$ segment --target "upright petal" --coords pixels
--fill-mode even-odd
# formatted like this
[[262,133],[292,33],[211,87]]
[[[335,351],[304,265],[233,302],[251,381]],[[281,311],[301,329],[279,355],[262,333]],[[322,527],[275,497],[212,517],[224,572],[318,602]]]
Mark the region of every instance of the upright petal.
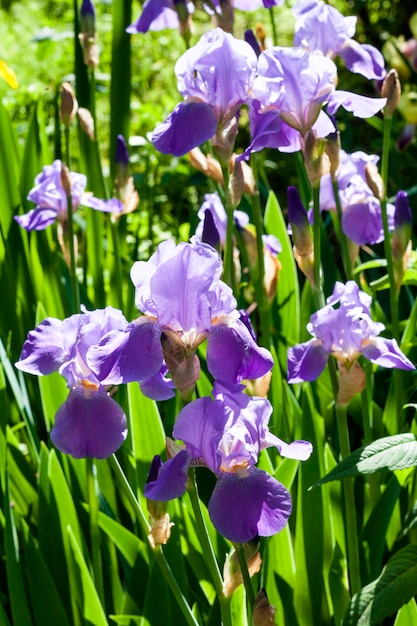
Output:
[[320,341],[316,340],[313,340],[294,346],[288,349],[288,382],[293,383],[299,383],[305,381],[313,381],[320,375],[326,366],[329,355],[323,347]]
[[46,375],[58,370],[67,358],[62,330],[63,321],[53,318],[47,318],[33,330],[28,333],[27,338],[23,346],[19,361],[15,365],[19,370],[36,375]]
[[283,529],[286,524],[292,509],[291,495],[279,482],[262,470],[252,467],[244,473],[223,473],[218,480],[208,505],[209,514],[212,521],[217,530],[230,541],[241,543],[247,542],[258,536],[271,536]]
[[92,392],[79,387],[71,391],[67,399],[59,409],[55,417],[55,423],[51,431],[51,439],[54,445],[63,452],[71,455],[75,458],[91,457],[101,459],[108,457],[118,449],[127,436],[127,424],[125,415],[121,407],[106,392],[101,390]]
[[149,499],[157,501],[167,501],[181,496],[185,491],[188,478],[188,470],[190,462],[190,455],[185,450],[181,450],[178,454],[161,465],[156,479],[147,483],[144,489],[144,495]]

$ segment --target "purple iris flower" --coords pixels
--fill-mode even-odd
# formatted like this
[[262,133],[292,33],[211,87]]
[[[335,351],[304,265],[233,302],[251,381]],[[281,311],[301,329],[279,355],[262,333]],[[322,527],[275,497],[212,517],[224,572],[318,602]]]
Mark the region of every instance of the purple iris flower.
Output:
[[255,467],[261,450],[274,445],[282,456],[300,460],[308,459],[312,451],[311,443],[304,441],[297,441],[287,444],[268,431],[268,424],[272,409],[268,400],[242,394],[243,385],[225,385],[216,383],[213,390],[214,400],[208,397],[201,398],[189,404],[179,413],[172,436],[183,441],[186,447],[160,467],[156,478],[145,486],[145,495],[149,500],[164,501],[181,496],[185,491],[189,467],[198,465],[208,467],[218,479],[208,504],[209,515],[214,525],[220,533],[233,542],[248,542],[256,536],[270,536],[280,531],[286,524],[292,508],[291,497],[287,490],[275,479],[262,470]]
[[212,247],[193,238],[190,243],[180,243],[177,247],[172,239],[161,243],[156,252],[147,262],[136,262],[131,269],[131,277],[136,289],[136,306],[143,315],[123,329],[110,332],[100,343],[89,351],[88,362],[92,370],[97,371],[103,384],[116,384],[133,381],[145,381],[160,371],[164,357],[176,387],[184,394],[193,389],[199,374],[199,362],[195,350],[207,338],[207,365],[211,374],[216,378],[233,383],[260,377],[271,369],[273,361],[268,350],[258,347],[240,318],[232,291],[220,278],[223,269],[220,257]]
[[[380,243],[384,238],[381,209],[380,202],[374,195],[367,183],[365,169],[367,165],[376,165],[379,159],[377,155],[369,155],[361,151],[350,154],[340,150],[340,164],[336,176],[342,210],[342,228],[345,234],[357,245],[374,244]],[[330,173],[321,177],[320,186],[320,210],[336,210],[336,205]],[[389,231],[394,229],[394,205],[387,203],[387,208]]]
[[[226,240],[227,218],[226,211],[220,198],[217,192],[204,195],[204,202],[203,202],[197,214],[200,221],[196,229],[196,236],[203,241],[204,220],[205,222],[206,211],[209,211],[213,219],[215,228],[216,228],[220,245],[223,249]],[[249,217],[244,211],[234,210],[234,220],[239,226],[239,228],[244,228],[249,222]]]
[[[318,137],[325,137],[336,129],[330,117],[342,106],[358,117],[370,117],[382,109],[386,102],[385,98],[369,98],[345,91],[336,91],[337,73],[336,66],[332,60],[318,53],[310,53],[300,48],[275,47],[265,51],[259,56],[257,75],[252,88],[253,99],[249,102],[252,140],[252,150],[259,150],[265,147],[275,147],[282,151],[292,152],[300,149],[302,138],[312,129]],[[322,110],[326,105],[327,111]],[[294,131],[299,133],[298,138]]]
[[[28,231],[44,229],[56,221],[62,224],[66,223],[68,210],[67,195],[61,180],[62,170],[62,164],[61,160],[55,160],[52,164],[44,167],[42,171],[35,179],[35,187],[28,193],[28,199],[36,204],[35,208],[23,215],[18,215],[13,218],[24,228]],[[87,181],[85,175],[74,172],[70,172],[72,207],[74,213],[81,203],[94,209],[102,211],[119,212],[121,208],[117,205],[108,205],[103,201],[84,193]]]
[[337,281],[332,295],[327,300],[327,304],[311,316],[307,329],[313,337],[310,341],[288,348],[288,382],[293,383],[315,380],[323,371],[330,356],[336,357],[347,369],[362,355],[378,366],[408,370],[414,369],[413,364],[401,351],[395,339],[386,339],[379,336],[385,327],[382,323],[372,321],[370,314],[371,297],[360,290],[354,281],[348,281],[345,285]]
[[185,99],[179,103],[165,121],[156,127],[153,133],[152,140],[156,148],[161,152],[178,156],[182,156],[192,149],[213,138],[216,144],[225,144],[227,152],[231,152],[237,130],[237,114],[241,106],[247,102],[248,94],[254,79],[257,62],[257,57],[250,45],[235,38],[217,27],[204,35],[196,45],[185,52],[176,63],[175,70],[178,81],[178,89]]
[[[154,31],[158,31],[166,29],[178,29],[180,24],[177,10],[175,8],[177,3],[173,0],[146,0],[143,6],[143,11],[137,20],[129,26],[125,31],[131,34],[145,33],[149,30]],[[194,6],[191,2],[187,2],[185,7],[190,15],[194,10]]]
[[70,391],[67,399],[57,412],[54,425],[51,431],[51,440],[58,449],[77,458],[89,456],[101,459],[109,456],[117,450],[126,438],[127,432],[126,418],[122,409],[107,393],[100,379],[87,364],[87,357],[89,349],[111,330],[127,327],[127,322],[121,312],[108,306],[105,310],[85,311],[81,314],[76,314],[62,321],[54,318],[47,318],[33,330],[29,332],[16,367],[25,372],[37,375],[45,375],[58,371],[66,380]]
[[303,47],[311,52],[319,50],[324,56],[334,59],[337,55],[342,58],[347,68],[353,72],[358,73],[369,79],[382,80],[386,73],[383,55],[375,47],[365,44],[360,44],[352,39],[356,29],[356,16],[345,17],[335,8],[325,3],[321,0],[301,0],[293,7],[293,12],[296,17],[294,41],[294,45]]

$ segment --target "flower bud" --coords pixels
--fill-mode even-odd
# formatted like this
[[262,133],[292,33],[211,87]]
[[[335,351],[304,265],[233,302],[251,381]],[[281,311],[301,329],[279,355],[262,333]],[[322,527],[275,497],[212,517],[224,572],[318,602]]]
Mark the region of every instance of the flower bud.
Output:
[[78,110],[78,117],[82,130],[87,134],[89,138],[93,141],[95,140],[95,129],[94,120],[92,115],[88,109],[81,107]]
[[[154,501],[147,499],[147,508],[149,513],[151,529],[148,535],[148,538],[151,545],[154,549],[158,545],[166,544],[171,535],[171,528],[174,524],[170,522],[170,518],[167,512],[167,502]],[[158,455],[153,458],[147,479],[147,483],[155,481],[157,479],[159,470],[162,464],[160,457]]]
[[395,110],[398,106],[400,101],[401,93],[401,85],[399,80],[398,73],[396,69],[391,69],[386,75],[382,84],[381,91],[381,96],[387,98],[387,102],[383,110],[385,117],[392,117]]
[[339,405],[347,405],[355,395],[363,391],[366,385],[366,377],[364,372],[358,361],[354,361],[348,369],[343,361],[338,361],[339,369],[339,385],[336,403]]
[[223,126],[218,128],[211,141],[216,155],[221,164],[228,166],[230,158],[232,154],[238,129],[238,124],[235,114],[229,120],[225,120]]
[[230,160],[231,170],[229,180],[229,193],[231,205],[234,209],[239,204],[243,193],[244,187],[244,181],[243,170],[241,162],[234,159]]
[[260,44],[261,51],[264,51],[266,48],[265,41],[266,43],[266,32],[264,27],[262,23],[257,23],[255,29],[255,33],[258,40]]
[[270,604],[266,593],[265,589],[261,589],[258,593],[256,597],[255,602],[253,609],[253,617],[252,626],[275,626],[275,616],[276,610],[274,606]]
[[61,86],[61,91],[60,95],[61,97],[60,114],[60,118],[63,124],[68,128],[71,124],[77,113],[78,107],[78,103],[71,85],[67,82],[63,82]]
[[198,148],[193,148],[188,154],[191,163],[195,168],[204,173],[210,178],[216,182],[224,186],[224,182],[222,170],[219,162],[210,155],[205,156],[203,152]]
[[98,65],[98,54],[97,37],[95,25],[95,9],[92,0],[83,0],[80,11],[80,19],[81,31],[79,35],[79,39],[82,47],[84,63],[89,67],[96,68]]
[[335,180],[337,172],[339,168],[340,160],[340,154],[341,144],[340,137],[340,133],[341,132],[337,131],[328,135],[325,150],[329,158],[330,164],[330,173],[333,180]]
[[397,290],[400,289],[409,258],[409,253],[412,223],[412,216],[408,201],[407,193],[403,191],[398,191],[396,199],[394,217],[394,229],[391,240],[391,249],[393,261],[395,282]]
[[[243,581],[242,575],[236,550],[233,548],[226,557],[223,574],[224,583],[223,588],[223,593],[226,597],[230,597]],[[259,572],[262,564],[262,560],[259,551],[259,543],[257,540],[252,542],[243,544],[245,557],[250,577]]]
[[299,268],[305,275],[312,285],[314,282],[314,246],[313,235],[306,210],[302,203],[300,196],[296,187],[291,186],[287,188],[288,200],[288,217],[292,230],[292,236],[294,244],[294,255]]
[[69,168],[63,163],[62,162],[61,176],[61,180],[62,186],[67,196],[71,196],[72,192],[72,189],[70,173]]
[[161,341],[164,358],[175,386],[180,393],[184,401],[190,401],[194,392],[196,382],[200,376],[200,363],[198,358],[195,353],[197,346],[205,339],[205,335],[197,335],[197,337],[190,338],[191,346],[185,346],[183,340],[173,331],[166,330],[161,337]]
[[322,177],[326,174],[330,172],[330,160],[325,151],[327,140],[318,138],[313,130],[308,130],[302,138],[302,149],[306,171],[312,186],[318,185]]
[[365,173],[366,181],[372,192],[376,198],[380,201],[384,198],[384,186],[382,178],[378,171],[377,164],[369,162],[365,166]]

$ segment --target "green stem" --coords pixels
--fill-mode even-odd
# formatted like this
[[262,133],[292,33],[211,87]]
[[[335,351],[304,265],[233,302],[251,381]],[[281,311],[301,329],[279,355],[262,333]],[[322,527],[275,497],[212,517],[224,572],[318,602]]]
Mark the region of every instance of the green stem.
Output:
[[[366,386],[361,395],[362,416],[364,432],[364,445],[372,442],[374,438],[373,431],[373,417],[372,402],[373,380],[372,364],[368,360],[363,359],[361,365],[365,372],[366,382]],[[379,480],[375,474],[370,474],[367,478],[369,483],[371,503],[373,507],[374,507],[380,495]]]
[[[253,218],[256,232],[257,264],[254,279],[254,285],[257,301],[260,324],[260,331],[259,342],[263,347],[270,348],[270,307],[266,295],[264,281],[265,272],[264,259],[264,246],[262,237],[263,231],[263,220],[258,187],[257,186],[251,198]],[[257,179],[257,163],[256,154],[251,160],[251,166],[253,171],[255,182]]]
[[114,280],[116,292],[118,307],[123,310],[124,306],[123,297],[123,287],[122,289],[123,281],[121,263],[120,247],[119,236],[119,221],[113,221],[110,216],[110,225],[112,236],[113,247],[114,257]]
[[270,19],[272,32],[273,45],[276,46],[278,45],[278,37],[276,28],[274,12],[273,11],[273,7],[270,7],[269,10]]
[[227,166],[222,166],[224,181],[225,197],[225,206],[227,217],[227,222],[226,237],[224,255],[224,281],[229,284],[233,291],[235,291],[235,278],[233,254],[233,237],[234,215],[234,208],[231,203],[229,189],[229,172]]
[[247,598],[250,610],[250,615],[248,615],[248,622],[251,623],[252,617],[253,608],[255,603],[255,596],[252,585],[247,565],[244,548],[243,544],[234,544],[235,549],[237,554]]
[[[160,545],[153,547],[148,541],[148,546],[155,558],[167,583],[169,586],[183,614],[187,624],[190,626],[199,626],[185,598],[167,561]],[[151,530],[151,527],[123,471],[114,453],[108,460],[114,472],[119,485],[123,490],[129,501],[133,509],[144,534],[148,536]]]
[[[348,560],[348,567],[351,596],[355,595],[361,588],[358,536],[356,517],[356,509],[354,493],[354,478],[345,478],[343,481],[345,508],[346,531]],[[342,460],[349,456],[350,452],[350,448],[347,418],[347,407],[336,403],[336,409],[337,423],[341,455]]]
[[222,626],[232,626],[230,607],[230,598],[225,597],[223,593],[223,581],[214,551],[212,544],[209,537],[207,527],[202,512],[199,499],[195,471],[193,467],[189,473],[189,483],[187,488],[190,498],[196,521],[199,537],[203,551],[204,558],[212,579],[220,605],[222,618]]
[[324,294],[323,294],[321,278],[321,225],[320,202],[320,182],[314,184],[312,188],[313,196],[313,213],[314,215],[313,230],[314,260],[313,275],[314,284],[312,286],[313,293],[317,308],[322,308],[325,304]]
[[342,208],[340,199],[338,182],[336,178],[332,180],[332,185],[336,204],[337,216],[337,225],[335,228],[337,238],[341,247],[343,264],[345,272],[346,280],[350,280],[352,276],[352,270],[349,251],[348,246],[347,239],[342,229]]
[[70,256],[70,275],[72,298],[72,313],[79,313],[80,309],[80,302],[79,287],[76,272],[76,263],[74,241],[73,211],[72,203],[72,194],[67,194],[68,237],[68,241]]
[[87,494],[89,506],[89,514],[90,532],[92,559],[95,585],[100,599],[104,606],[104,589],[102,563],[100,547],[100,534],[98,522],[99,508],[97,494],[95,472],[95,468],[93,459],[87,457],[86,471],[87,475]]

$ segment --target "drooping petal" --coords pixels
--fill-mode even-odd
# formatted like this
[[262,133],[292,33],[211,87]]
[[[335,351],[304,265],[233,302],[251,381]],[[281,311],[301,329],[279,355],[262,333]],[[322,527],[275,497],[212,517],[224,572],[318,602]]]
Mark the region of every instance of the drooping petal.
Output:
[[87,361],[88,365],[103,385],[112,384],[116,385],[129,382],[146,380],[158,372],[162,365],[163,360],[160,339],[161,332],[154,323],[148,322],[144,316],[135,323],[130,324],[126,331],[114,330],[105,335],[98,345],[94,345],[87,351]]
[[158,475],[156,480],[146,483],[144,490],[144,494],[148,499],[158,501],[167,501],[181,496],[185,491],[188,478],[188,469],[190,461],[190,456],[185,450],[181,450],[176,456],[162,464],[158,471]]
[[396,340],[394,339],[387,339],[380,337],[376,337],[373,339],[369,339],[365,341],[362,349],[362,354],[372,362],[380,366],[388,368],[397,368],[405,370],[413,370],[415,368],[411,361],[406,357],[400,349]]
[[114,197],[108,200],[103,200],[98,198],[91,196],[83,200],[82,204],[88,207],[101,212],[114,213],[119,213],[123,211],[124,207],[123,203],[118,199]]
[[324,349],[320,341],[312,340],[307,342],[299,344],[288,349],[288,382],[293,383],[299,383],[305,381],[313,381],[320,375],[326,366],[329,354]]
[[311,443],[307,441],[301,440],[294,441],[288,444],[271,433],[272,432],[267,431],[261,445],[261,449],[268,447],[275,446],[278,450],[281,456],[302,461],[307,460],[311,455],[313,448]]
[[219,324],[214,326],[208,336],[207,357],[207,363],[209,371],[214,377],[227,382],[239,382],[245,379],[256,379],[267,373],[273,367],[273,360],[270,352],[266,349],[258,346],[254,341],[244,323],[239,320],[234,320],[232,324]]
[[163,366],[158,372],[141,383],[140,386],[142,393],[148,397],[158,401],[166,400],[175,396],[175,387],[173,381],[165,376],[167,372],[166,366]]
[[291,497],[287,490],[276,480],[265,472],[257,468],[251,467],[247,472],[223,473],[218,480],[208,505],[209,515],[216,529],[224,536],[231,541],[241,543],[247,542],[258,536],[271,536],[283,529],[286,524],[292,509]]
[[343,46],[339,51],[339,55],[343,60],[347,68],[351,71],[362,75],[369,79],[374,79],[379,80],[383,79],[386,74],[384,58],[380,51],[371,45],[361,44],[351,39],[344,42]]
[[341,90],[337,90],[329,96],[327,108],[327,114],[334,115],[341,105],[355,116],[361,118],[366,118],[371,117],[380,111],[386,105],[386,98],[372,98]]
[[193,101],[189,102],[185,101],[178,104],[164,122],[158,125],[154,130],[152,134],[152,142],[157,150],[165,154],[171,154],[175,156],[182,156],[191,150],[212,138],[216,131],[217,125],[216,116],[212,107],[206,103]]
[[176,23],[174,18],[174,25],[171,27],[175,28],[178,24],[178,17],[173,9],[173,4],[172,0],[146,0],[143,6],[142,12],[138,19],[127,28],[126,32],[130,34],[142,33],[146,33],[149,29],[153,30],[152,23],[163,13],[169,12],[174,14],[176,17]]
[[50,208],[36,208],[23,215],[17,215],[13,217],[19,225],[28,231],[37,230],[43,230],[56,221],[58,214],[57,210]]
[[67,399],[59,409],[55,417],[55,423],[51,431],[51,440],[56,447],[63,452],[71,455],[75,458],[91,457],[101,459],[108,457],[118,449],[127,436],[127,424],[125,415],[121,407],[103,390],[96,391],[86,390],[80,387],[70,391]]
[[62,331],[63,322],[54,318],[46,318],[33,330],[28,333],[27,338],[23,346],[19,361],[15,365],[19,370],[36,375],[46,375],[58,370],[66,358],[66,351],[64,345],[64,339]]

